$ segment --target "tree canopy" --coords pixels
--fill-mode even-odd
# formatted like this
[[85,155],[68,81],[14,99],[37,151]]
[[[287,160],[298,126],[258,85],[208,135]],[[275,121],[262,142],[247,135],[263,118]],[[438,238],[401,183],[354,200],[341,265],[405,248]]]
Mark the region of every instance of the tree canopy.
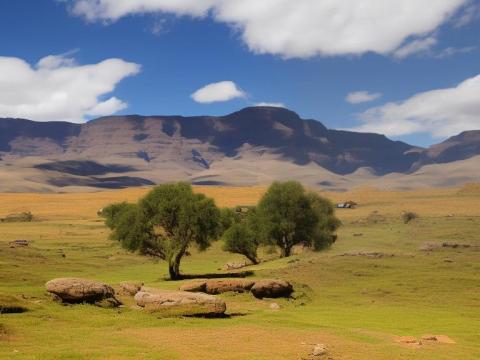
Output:
[[286,257],[291,255],[291,251],[294,245],[301,244],[319,250],[331,244],[336,239],[334,232],[341,223],[335,218],[333,204],[314,193],[307,193],[300,183],[292,181],[287,182],[274,182],[269,188],[260,201],[258,208],[259,214],[266,232],[268,234],[265,238],[267,241],[280,247],[282,256]]
[[180,279],[180,263],[182,258],[190,245],[195,244],[201,250],[207,249],[213,240],[219,236],[220,228],[220,213],[213,200],[202,194],[195,194],[189,184],[185,183],[158,185],[136,204],[114,204],[105,212],[106,222],[113,230],[112,237],[121,242],[122,246],[132,251],[138,250],[143,254],[147,254],[159,257],[167,261],[171,279]]

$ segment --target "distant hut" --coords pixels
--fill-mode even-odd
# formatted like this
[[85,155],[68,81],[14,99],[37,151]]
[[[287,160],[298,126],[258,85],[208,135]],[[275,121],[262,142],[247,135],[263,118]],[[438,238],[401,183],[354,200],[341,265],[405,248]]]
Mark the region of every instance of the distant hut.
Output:
[[358,204],[356,202],[352,201],[345,201],[347,202],[338,203],[336,207],[342,209],[354,209],[356,208]]

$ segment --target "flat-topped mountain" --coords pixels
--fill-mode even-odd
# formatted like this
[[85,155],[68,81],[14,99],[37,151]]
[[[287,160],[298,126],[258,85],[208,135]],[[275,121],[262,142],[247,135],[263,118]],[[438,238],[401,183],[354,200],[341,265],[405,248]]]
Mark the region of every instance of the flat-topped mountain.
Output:
[[115,116],[103,117],[81,125],[62,122],[36,122],[20,119],[0,119],[0,169],[15,169],[30,174],[25,178],[33,187],[34,183],[57,187],[77,186],[102,187],[119,187],[155,183],[164,181],[185,180],[206,184],[254,184],[289,178],[296,179],[315,185],[335,187],[348,187],[352,179],[370,180],[392,173],[409,173],[429,164],[447,163],[468,159],[480,154],[480,132],[467,132],[425,150],[399,141],[393,141],[382,135],[331,130],[316,120],[304,120],[290,110],[272,107],[250,107],[229,115],[217,117],[209,116],[184,117],[180,116]]

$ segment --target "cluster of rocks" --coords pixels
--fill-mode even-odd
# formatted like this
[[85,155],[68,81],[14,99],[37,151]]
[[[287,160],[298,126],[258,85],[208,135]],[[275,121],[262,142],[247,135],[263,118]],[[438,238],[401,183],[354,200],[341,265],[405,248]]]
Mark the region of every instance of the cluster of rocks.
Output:
[[340,255],[338,256],[361,256],[371,258],[377,258],[375,259],[382,258],[388,258],[396,256],[394,254],[379,252],[369,252],[359,251],[357,252],[347,252]]
[[402,336],[397,338],[395,342],[406,344],[419,346],[425,344],[429,343],[432,344],[436,343],[441,344],[455,344],[455,341],[453,340],[449,337],[445,335],[425,335],[418,339],[413,336]]
[[232,262],[226,263],[223,267],[223,268],[218,269],[221,270],[228,271],[241,269],[248,266],[247,262],[245,261],[242,262]]
[[460,249],[464,249],[473,248],[474,246],[467,244],[448,242],[438,243],[428,242],[424,244],[418,250],[428,252],[433,251],[441,248]]
[[11,248],[24,247],[28,247],[30,243],[29,242],[28,240],[16,240],[9,242],[10,249]]
[[[131,282],[123,282],[119,284],[119,295],[133,296],[135,301],[136,305],[148,311],[162,313],[167,316],[220,316],[224,314],[227,308],[225,301],[213,295],[231,291],[238,292],[251,292],[256,298],[272,298],[288,296],[293,292],[292,284],[282,280],[262,280],[230,279],[228,280],[210,280],[194,281],[182,286],[180,290],[174,291],[145,287],[143,283]],[[59,278],[47,282],[45,286],[47,291],[53,295],[54,299],[66,304],[77,304],[86,303],[104,307],[116,307],[122,304],[116,297],[115,290],[110,286],[101,282],[77,278]]]
[[186,283],[180,287],[181,291],[193,292],[198,293],[198,292],[213,295],[229,292],[245,293],[250,292],[257,298],[261,299],[266,298],[270,298],[289,297],[293,291],[293,286],[288,282],[284,280],[272,279],[253,280],[245,279],[224,279],[218,280],[211,279],[213,280],[197,280]]

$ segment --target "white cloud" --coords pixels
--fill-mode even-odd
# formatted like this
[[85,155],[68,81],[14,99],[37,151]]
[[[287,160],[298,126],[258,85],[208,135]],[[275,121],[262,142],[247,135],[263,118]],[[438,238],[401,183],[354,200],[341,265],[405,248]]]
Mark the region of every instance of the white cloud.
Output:
[[258,107],[273,107],[286,108],[285,104],[278,102],[262,102],[254,104],[256,105],[254,106]]
[[464,5],[469,4],[470,0],[297,0],[108,0],[73,0],[72,12],[91,21],[115,21],[122,17],[134,14],[157,13],[168,13],[180,16],[203,17],[211,16],[215,21],[228,24],[238,31],[242,39],[251,51],[262,54],[273,54],[288,58],[306,58],[318,55],[346,55],[373,52],[385,55],[393,53],[408,40],[423,39],[456,14]]
[[391,136],[397,136],[418,133],[429,133],[435,137],[442,137],[451,136],[467,130],[480,129],[480,74],[464,81],[455,87],[429,91],[417,94],[405,101],[388,103],[382,106],[372,108],[361,114],[360,119],[364,124],[351,130],[357,131],[382,133]]
[[438,41],[434,36],[430,36],[422,39],[417,39],[407,43],[401,47],[396,50],[393,54],[395,58],[399,59],[403,59],[413,54],[424,53],[429,53],[432,47],[436,45]]
[[464,54],[472,52],[476,50],[478,48],[475,46],[470,46],[468,47],[458,48],[452,47],[448,47],[440,51],[436,54],[435,53],[434,58],[441,59],[453,56],[459,54]]
[[356,104],[370,102],[380,98],[383,95],[380,93],[373,93],[366,91],[358,91],[356,92],[352,92],[347,95],[345,100],[350,103],[352,104]]
[[243,98],[247,96],[234,82],[230,81],[220,81],[222,82],[212,83],[207,85],[199,89],[192,94],[191,97],[193,100],[199,103],[204,103],[223,102],[232,100],[238,98]]
[[63,55],[57,56],[51,55],[41,59],[36,65],[32,66],[22,59],[11,57],[0,57],[0,117],[6,117],[25,118],[40,121],[61,121],[84,122],[87,115],[95,116],[110,115],[125,108],[126,104],[113,96],[104,101],[104,97],[113,91],[118,83],[126,77],[137,74],[140,69],[139,65],[126,62],[120,59],[108,59],[97,64],[78,66],[74,60]]
[[473,3],[468,6],[464,7],[460,13],[454,20],[454,26],[457,28],[463,27],[480,18],[480,4],[476,3]]

